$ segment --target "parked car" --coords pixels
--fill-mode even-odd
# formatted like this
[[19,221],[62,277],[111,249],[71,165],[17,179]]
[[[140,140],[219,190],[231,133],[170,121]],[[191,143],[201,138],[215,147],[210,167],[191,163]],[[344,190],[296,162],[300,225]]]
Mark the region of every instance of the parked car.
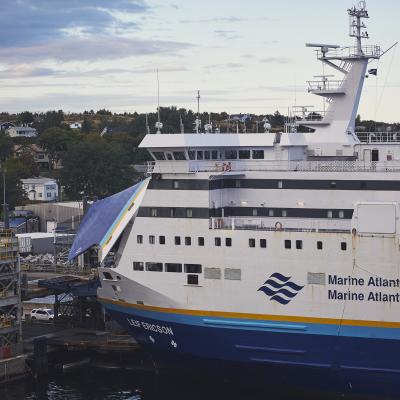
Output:
[[32,320],[45,320],[50,321],[54,320],[54,314],[53,310],[49,309],[41,308],[37,308],[39,309],[33,309],[30,314]]

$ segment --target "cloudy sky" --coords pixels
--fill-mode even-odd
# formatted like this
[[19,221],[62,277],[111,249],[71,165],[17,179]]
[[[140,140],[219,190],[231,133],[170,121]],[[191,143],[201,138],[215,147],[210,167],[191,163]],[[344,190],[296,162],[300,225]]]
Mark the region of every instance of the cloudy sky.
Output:
[[[159,68],[161,105],[175,105],[194,109],[197,88],[201,90],[201,108],[206,111],[269,113],[279,110],[285,113],[290,105],[315,105],[316,111],[322,108],[318,97],[306,94],[306,81],[321,73],[321,67],[315,58],[312,50],[304,46],[304,42],[352,43],[348,35],[348,18],[345,10],[355,2],[351,0],[323,1],[319,0],[287,1],[264,0],[81,0],[0,0],[0,91],[0,110],[12,112],[26,110],[37,111],[62,108],[66,111],[106,108],[115,111],[154,111],[157,105],[157,90],[156,69]],[[387,54],[378,64],[378,78],[371,77],[367,80],[360,111],[363,117],[391,121],[400,121],[400,108],[397,100],[400,95],[400,49]],[[399,22],[400,4],[399,0],[369,0],[368,5],[371,18],[368,23],[371,44],[380,44],[385,49],[400,38]]]

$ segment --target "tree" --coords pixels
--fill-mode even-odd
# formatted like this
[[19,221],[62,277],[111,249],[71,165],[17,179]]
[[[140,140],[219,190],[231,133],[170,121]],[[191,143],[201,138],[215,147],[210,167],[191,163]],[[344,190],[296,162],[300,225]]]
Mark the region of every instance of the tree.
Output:
[[90,133],[91,129],[91,125],[87,118],[84,118],[81,129],[81,132],[86,134],[89,133]]
[[[6,186],[6,201],[12,209],[17,205],[23,205],[26,200],[26,196],[25,192],[22,187],[21,179],[29,177],[29,172],[19,159],[13,159],[6,160],[3,164],[6,172],[5,176]],[[0,193],[3,194],[3,179],[0,179]],[[1,199],[1,203],[4,201]]]
[[0,132],[0,161],[3,162],[9,158],[12,154],[13,150],[13,143],[11,138],[5,133],[4,132]]
[[23,125],[30,124],[34,122],[35,121],[34,116],[31,112],[27,111],[25,111],[17,115],[17,123]]
[[70,147],[68,152],[64,154],[62,159],[63,165],[61,172],[61,184],[64,186],[66,194],[73,199],[77,199],[81,198],[83,193],[90,196],[97,196],[101,198],[108,196],[124,189],[133,184],[135,175],[133,170],[129,163],[129,158],[125,149],[119,144],[107,142],[103,139],[93,137],[78,143],[75,143]]
[[50,169],[53,169],[54,167],[61,158],[62,154],[67,151],[69,145],[73,142],[74,138],[74,133],[69,130],[55,127],[46,130],[40,135],[39,140],[39,144],[45,149],[49,156]]

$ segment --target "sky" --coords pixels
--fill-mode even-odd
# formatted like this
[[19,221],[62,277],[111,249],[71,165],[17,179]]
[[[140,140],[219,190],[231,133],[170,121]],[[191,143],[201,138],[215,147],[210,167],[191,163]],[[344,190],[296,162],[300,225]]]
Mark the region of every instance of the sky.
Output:
[[[159,72],[160,105],[182,107],[195,109],[197,89],[201,92],[201,110],[207,112],[249,113],[268,114],[278,110],[284,114],[293,105],[314,106],[315,111],[323,109],[320,97],[308,94],[306,82],[323,71],[312,49],[304,47],[306,42],[352,45],[354,40],[348,37],[348,16],[346,10],[354,4],[354,0],[305,0],[301,1],[251,0],[123,0],[0,0],[0,110],[10,112],[62,109],[67,112],[106,108],[115,112],[151,112],[157,109],[157,68]],[[378,77],[370,76],[366,81],[359,111],[363,119],[373,119],[391,122],[400,121],[400,108],[397,100],[400,95],[400,50],[396,47],[378,62],[370,63],[371,67],[378,67]],[[400,39],[400,0],[369,0],[367,4],[371,19],[367,20],[368,32],[371,38],[368,44],[380,44],[384,50]]]

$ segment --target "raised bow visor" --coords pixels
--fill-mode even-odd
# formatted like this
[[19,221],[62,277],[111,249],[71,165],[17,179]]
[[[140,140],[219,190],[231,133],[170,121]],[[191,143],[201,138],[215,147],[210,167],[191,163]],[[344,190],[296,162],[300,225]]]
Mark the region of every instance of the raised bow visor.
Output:
[[96,202],[91,205],[81,224],[70,251],[69,256],[69,262],[95,245],[99,245],[99,262],[103,261],[129,222],[134,216],[140,206],[149,182],[149,177],[135,185],[123,191]]

